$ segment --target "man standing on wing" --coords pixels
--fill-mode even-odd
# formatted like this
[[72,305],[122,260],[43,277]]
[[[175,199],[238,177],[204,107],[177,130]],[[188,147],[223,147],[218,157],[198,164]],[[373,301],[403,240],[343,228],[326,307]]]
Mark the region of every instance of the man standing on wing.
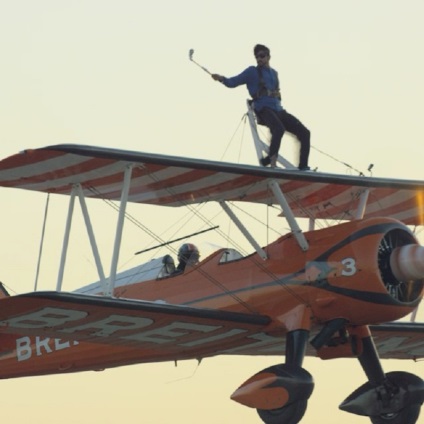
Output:
[[257,62],[257,66],[250,66],[238,75],[230,78],[217,74],[212,74],[212,78],[222,83],[227,87],[232,88],[245,84],[253,100],[253,106],[259,123],[268,127],[271,133],[271,139],[269,155],[259,160],[263,166],[270,165],[275,168],[282,137],[283,137],[285,130],[296,136],[300,143],[300,151],[299,170],[309,170],[308,162],[310,147],[310,131],[294,116],[285,111],[281,104],[281,98],[279,85],[278,74],[269,64],[270,58],[270,52],[269,48],[258,43],[254,48],[254,54]]

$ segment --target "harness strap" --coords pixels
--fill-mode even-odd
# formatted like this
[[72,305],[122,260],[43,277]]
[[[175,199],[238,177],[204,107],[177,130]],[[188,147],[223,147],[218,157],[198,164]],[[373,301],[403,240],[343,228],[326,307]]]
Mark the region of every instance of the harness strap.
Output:
[[280,92],[278,75],[276,73],[276,79],[277,81],[276,88],[272,90],[268,89],[266,86],[264,78],[263,79],[262,67],[258,66],[256,68],[258,72],[259,82],[259,88],[257,92],[253,97],[253,99],[259,99],[257,98],[268,96],[277,98],[281,100],[281,96]]

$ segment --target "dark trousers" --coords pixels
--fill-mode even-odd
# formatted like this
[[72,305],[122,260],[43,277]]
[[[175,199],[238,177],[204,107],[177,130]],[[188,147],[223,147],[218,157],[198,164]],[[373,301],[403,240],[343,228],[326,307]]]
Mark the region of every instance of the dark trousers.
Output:
[[278,154],[283,136],[286,130],[287,131],[297,137],[300,143],[300,152],[299,169],[308,166],[308,161],[310,149],[310,131],[294,116],[284,110],[276,111],[269,108],[263,108],[260,112],[256,112],[259,124],[267,126],[271,133],[271,140],[269,154],[270,158]]

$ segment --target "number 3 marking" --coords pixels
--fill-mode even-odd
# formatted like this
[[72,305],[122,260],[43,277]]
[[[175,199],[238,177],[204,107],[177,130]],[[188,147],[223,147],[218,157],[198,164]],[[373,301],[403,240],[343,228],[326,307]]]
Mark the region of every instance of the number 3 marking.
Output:
[[343,266],[343,269],[341,273],[344,276],[352,276],[356,273],[357,269],[356,268],[356,264],[355,259],[351,258],[346,258],[341,261],[341,262]]

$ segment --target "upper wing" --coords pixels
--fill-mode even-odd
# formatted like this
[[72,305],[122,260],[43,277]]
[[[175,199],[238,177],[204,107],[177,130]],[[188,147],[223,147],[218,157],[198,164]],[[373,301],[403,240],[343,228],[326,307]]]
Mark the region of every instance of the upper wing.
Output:
[[423,224],[424,182],[379,178],[346,176],[320,173],[300,173],[296,171],[285,170],[158,155],[113,149],[74,145],[58,145],[34,150],[28,150],[0,161],[0,185],[53,193],[70,194],[73,184],[80,183],[87,197],[116,200],[120,198],[123,181],[123,171],[130,164],[134,164],[128,201],[169,206],[177,206],[214,200],[241,201],[270,204],[276,202],[267,185],[270,179],[277,180],[295,215],[301,217],[347,220],[354,219],[362,193],[369,188],[368,204],[365,217],[384,216],[396,218],[407,224]]

